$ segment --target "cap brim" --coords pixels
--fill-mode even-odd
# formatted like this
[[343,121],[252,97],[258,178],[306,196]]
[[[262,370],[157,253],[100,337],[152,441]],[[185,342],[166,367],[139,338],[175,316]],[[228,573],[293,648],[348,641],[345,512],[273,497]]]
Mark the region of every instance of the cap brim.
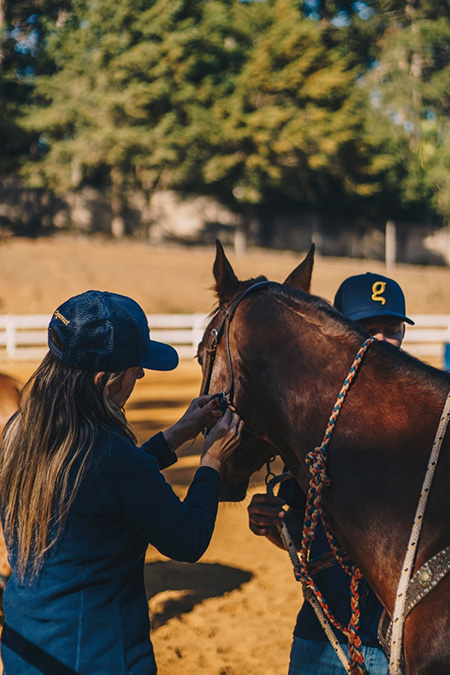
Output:
[[165,343],[159,342],[154,340],[150,340],[150,347],[146,356],[141,361],[139,365],[144,368],[161,371],[169,371],[175,369],[179,362],[179,357],[177,351],[171,346]]
[[391,317],[400,319],[411,325],[415,325],[415,322],[406,316],[402,314],[391,311],[373,313],[373,310],[360,311],[362,312],[347,313],[346,317],[354,321],[358,321],[364,319],[379,319]]

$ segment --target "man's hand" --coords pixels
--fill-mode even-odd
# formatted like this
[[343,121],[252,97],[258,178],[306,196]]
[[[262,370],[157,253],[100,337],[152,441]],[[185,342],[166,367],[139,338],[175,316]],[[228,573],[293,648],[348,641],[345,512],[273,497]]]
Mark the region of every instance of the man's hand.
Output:
[[285,516],[285,513],[282,507],[286,503],[282,498],[264,493],[254,495],[248,507],[249,521],[249,527],[254,534],[261,536],[278,535],[278,525]]

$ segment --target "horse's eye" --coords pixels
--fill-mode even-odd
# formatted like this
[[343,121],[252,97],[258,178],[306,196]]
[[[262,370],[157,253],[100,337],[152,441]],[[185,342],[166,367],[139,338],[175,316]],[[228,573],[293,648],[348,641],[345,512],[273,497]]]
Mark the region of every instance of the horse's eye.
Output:
[[202,366],[202,358],[199,352],[197,350],[197,352],[195,356],[195,357],[197,360],[200,366]]

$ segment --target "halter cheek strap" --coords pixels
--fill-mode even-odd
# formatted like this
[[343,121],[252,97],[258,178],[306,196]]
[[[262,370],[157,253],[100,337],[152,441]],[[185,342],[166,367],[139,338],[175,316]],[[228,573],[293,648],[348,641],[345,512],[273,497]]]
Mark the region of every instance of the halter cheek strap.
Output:
[[228,384],[225,390],[225,394],[232,397],[233,387],[233,376],[231,354],[229,344],[229,326],[237,308],[240,303],[246,296],[255,291],[276,284],[276,282],[265,280],[253,284],[246,289],[231,303],[229,307],[219,306],[220,317],[216,326],[211,330],[210,337],[210,341],[206,349],[206,358],[203,367],[203,376],[200,394],[201,396],[209,393],[209,391],[217,347],[224,333],[225,337],[226,354],[228,371]]

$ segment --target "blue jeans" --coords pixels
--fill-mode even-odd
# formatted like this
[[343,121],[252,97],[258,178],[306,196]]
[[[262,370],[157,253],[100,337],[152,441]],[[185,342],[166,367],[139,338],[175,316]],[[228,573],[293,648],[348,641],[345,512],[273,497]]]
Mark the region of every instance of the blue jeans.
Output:
[[[343,675],[346,671],[330,643],[327,641],[314,641],[298,638],[294,636],[291,652],[288,675]],[[369,675],[388,675],[388,662],[381,647],[367,647],[363,646],[362,650],[365,662]],[[348,657],[348,651],[344,645],[344,652]]]

